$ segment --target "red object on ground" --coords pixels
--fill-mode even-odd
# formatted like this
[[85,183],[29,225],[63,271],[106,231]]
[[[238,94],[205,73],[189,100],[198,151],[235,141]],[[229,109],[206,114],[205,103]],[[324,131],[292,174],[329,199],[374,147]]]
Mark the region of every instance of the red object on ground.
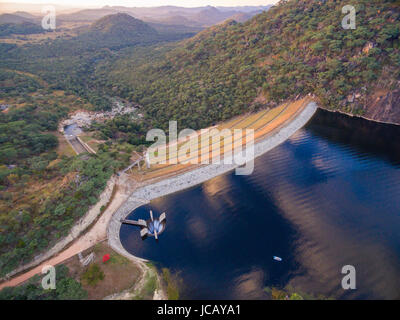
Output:
[[103,256],[103,262],[107,262],[110,258],[110,256],[111,255],[107,254]]

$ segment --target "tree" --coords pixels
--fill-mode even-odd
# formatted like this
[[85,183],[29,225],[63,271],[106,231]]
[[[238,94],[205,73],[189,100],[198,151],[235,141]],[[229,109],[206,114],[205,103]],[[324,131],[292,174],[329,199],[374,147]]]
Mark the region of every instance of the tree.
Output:
[[56,290],[57,298],[57,299],[62,300],[77,300],[86,299],[87,297],[87,291],[84,290],[79,282],[71,278],[66,278],[59,281],[58,280]]

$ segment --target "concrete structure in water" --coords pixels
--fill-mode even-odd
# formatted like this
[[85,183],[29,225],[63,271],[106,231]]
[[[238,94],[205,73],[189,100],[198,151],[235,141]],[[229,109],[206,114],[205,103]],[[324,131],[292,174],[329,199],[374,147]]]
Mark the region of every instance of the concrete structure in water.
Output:
[[152,210],[150,210],[150,219],[146,221],[142,219],[137,220],[131,220],[121,219],[120,223],[130,225],[137,226],[141,228],[140,234],[143,240],[147,238],[147,236],[154,236],[156,240],[158,240],[158,236],[165,230],[166,216],[165,212],[160,215],[159,219],[154,219]]

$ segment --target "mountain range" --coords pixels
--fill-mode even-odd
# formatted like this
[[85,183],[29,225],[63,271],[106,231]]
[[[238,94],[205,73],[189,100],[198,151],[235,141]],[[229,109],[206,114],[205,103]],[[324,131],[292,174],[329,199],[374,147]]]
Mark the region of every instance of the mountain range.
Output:
[[[270,8],[271,6],[222,7],[215,7],[209,6],[205,7],[191,8],[168,6],[144,8],[136,7],[133,8],[120,6],[106,6],[102,8],[78,10],[71,13],[62,13],[57,16],[58,23],[61,24],[68,22],[92,22],[105,16],[120,13],[125,13],[146,22],[173,25],[182,25],[191,27],[204,28],[224,21],[228,19],[237,18],[239,22],[243,22],[260,13]],[[19,11],[12,14],[8,13],[0,15],[0,23],[18,23],[27,22],[38,23],[41,19],[40,15],[35,15],[25,12]]]

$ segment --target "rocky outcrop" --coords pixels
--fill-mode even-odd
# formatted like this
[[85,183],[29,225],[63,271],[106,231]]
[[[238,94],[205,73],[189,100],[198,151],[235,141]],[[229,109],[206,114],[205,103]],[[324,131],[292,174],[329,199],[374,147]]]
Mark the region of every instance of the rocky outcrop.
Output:
[[130,114],[135,117],[140,119],[143,115],[137,113],[139,106],[135,105],[130,105],[126,106],[120,101],[116,100],[113,104],[113,107],[111,111],[98,112],[88,111],[78,111],[71,115],[70,114],[70,118],[63,121],[59,123],[58,130],[59,132],[64,133],[64,127],[69,125],[76,124],[80,128],[89,127],[93,121],[97,121],[101,122],[107,120],[112,119],[117,116],[122,115]]
[[380,122],[391,123],[395,124],[400,125],[400,81],[399,84],[399,88],[391,91],[387,90],[380,90],[374,93],[369,99],[366,106],[366,113],[364,114],[365,118],[376,121]]

